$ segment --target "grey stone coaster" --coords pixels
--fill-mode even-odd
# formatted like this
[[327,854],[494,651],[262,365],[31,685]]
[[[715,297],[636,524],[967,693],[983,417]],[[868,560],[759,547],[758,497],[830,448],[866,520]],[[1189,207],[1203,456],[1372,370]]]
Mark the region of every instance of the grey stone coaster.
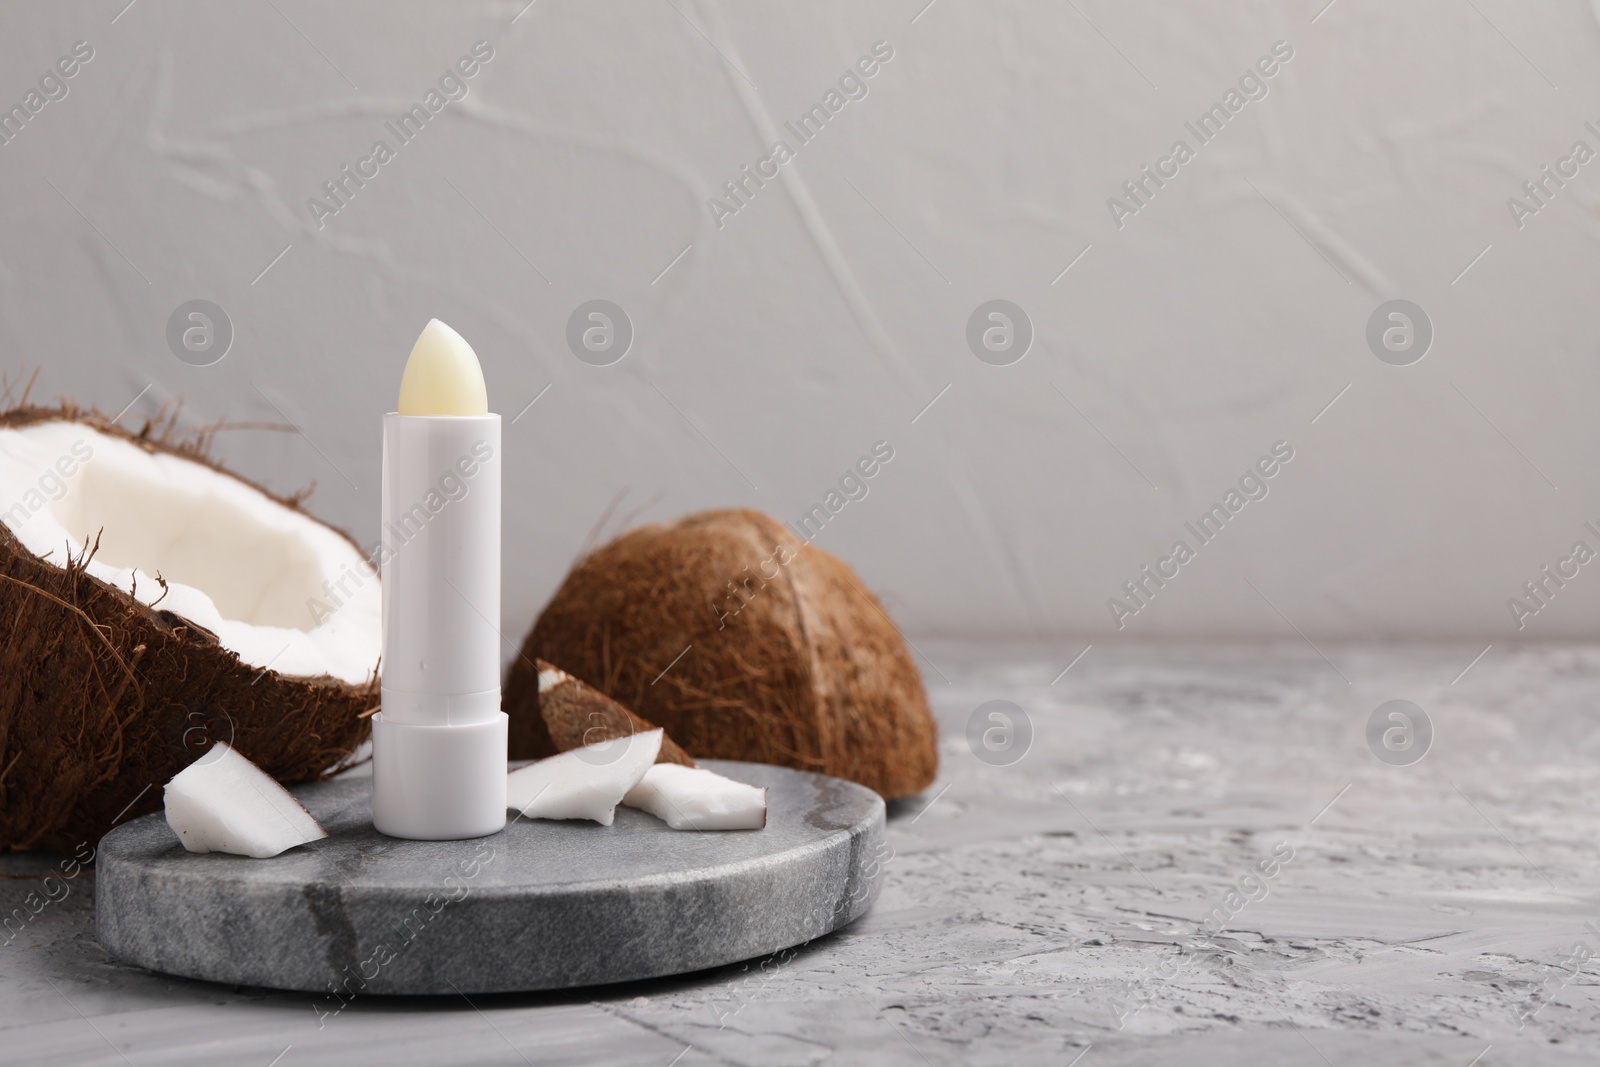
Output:
[[412,842],[378,835],[370,823],[370,779],[346,779],[294,789],[331,836],[267,860],[185,852],[159,812],[118,827],[101,840],[97,862],[96,916],[99,941],[111,954],[157,971],[220,982],[322,993],[330,1013],[357,994],[442,994],[556,989],[685,973],[767,954],[839,929],[865,912],[877,895],[884,856],[884,803],[874,791],[834,778],[766,765],[702,760],[725,776],[768,788],[768,826],[761,831],[676,832],[646,813],[619,806],[614,824],[518,820],[495,836],[462,842]]

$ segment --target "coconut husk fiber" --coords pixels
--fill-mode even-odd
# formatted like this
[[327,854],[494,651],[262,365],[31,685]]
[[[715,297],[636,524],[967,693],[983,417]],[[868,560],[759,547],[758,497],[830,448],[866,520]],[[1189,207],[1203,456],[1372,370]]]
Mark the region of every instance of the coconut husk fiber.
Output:
[[890,798],[915,794],[933,782],[937,769],[936,731],[921,680],[903,639],[881,606],[844,561],[806,543],[773,518],[752,510],[720,510],[634,530],[591,553],[575,566],[534,625],[506,681],[504,706],[510,716],[510,745],[513,758],[541,758],[557,751],[539,712],[536,658],[555,663],[662,728],[694,757],[758,761],[826,773],[861,783]]
[[[289,677],[245,665],[209,632],[157,606],[148,606],[85,572],[93,546],[81,558],[45,560],[28,552],[5,525],[0,523],[0,849],[69,851],[96,840],[116,822],[161,809],[164,783],[218,741],[226,741],[285,784],[318,779],[347,764],[370,730],[364,713],[378,704],[377,683],[356,687],[331,678]],[[205,455],[208,436],[179,441],[170,423],[148,422],[141,433],[125,432],[100,414],[66,405],[50,408],[22,406],[0,414],[0,427],[63,419],[223,470]],[[273,496],[282,505],[302,511],[298,499]]]
[[[614,740],[658,729],[656,725],[641,718],[605,694],[587,685],[581,680],[545,661],[535,659],[535,666],[539,673],[538,709],[548,736],[554,748],[563,751]],[[693,768],[695,764],[692,758],[664,732],[656,763],[674,763]]]

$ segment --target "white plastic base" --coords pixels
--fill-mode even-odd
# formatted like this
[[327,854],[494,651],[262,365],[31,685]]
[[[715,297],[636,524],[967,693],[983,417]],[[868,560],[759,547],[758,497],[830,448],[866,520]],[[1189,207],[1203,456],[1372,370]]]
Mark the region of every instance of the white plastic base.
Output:
[[503,830],[506,820],[508,717],[501,712],[486,721],[464,725],[428,725],[388,722],[381,711],[373,716],[373,823],[379,832],[392,837],[420,840],[456,840],[486,836]]

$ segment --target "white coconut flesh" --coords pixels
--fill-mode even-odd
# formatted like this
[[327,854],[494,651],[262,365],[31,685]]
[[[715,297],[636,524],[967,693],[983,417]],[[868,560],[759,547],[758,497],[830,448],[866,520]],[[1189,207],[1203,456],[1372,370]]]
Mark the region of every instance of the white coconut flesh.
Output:
[[326,831],[284,787],[223,741],[216,744],[203,756],[175,776],[165,787],[164,805],[167,822],[190,853],[221,852],[258,858],[273,857],[292,847],[327,837]]
[[[341,535],[240,480],[182,456],[155,452],[72,421],[52,421],[0,430],[0,519],[30,552],[60,567],[100,539],[88,573],[159,609],[169,611],[212,632],[247,665],[293,676],[330,676],[355,685],[371,680],[381,651],[381,601],[378,580],[358,549]],[[157,574],[168,583],[164,596]]]
[[671,763],[660,763],[651,767],[622,800],[625,805],[646,811],[665,822],[674,830],[724,830],[763,829],[766,823],[766,790],[730,779],[703,768],[693,768]]
[[586,819],[608,826],[613,824],[615,807],[642,778],[658,756],[664,731],[657,729],[572,749],[510,772],[507,781],[508,807],[518,810],[523,817],[559,820]]

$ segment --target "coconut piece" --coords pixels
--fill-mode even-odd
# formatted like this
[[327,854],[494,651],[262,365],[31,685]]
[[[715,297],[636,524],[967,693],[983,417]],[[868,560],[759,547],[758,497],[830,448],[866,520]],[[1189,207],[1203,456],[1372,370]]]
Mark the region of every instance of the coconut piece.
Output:
[[67,849],[97,839],[117,821],[159,809],[162,796],[148,784],[167,780],[220,740],[249,751],[266,773],[286,783],[316,779],[348,766],[369,730],[363,713],[376,709],[381,625],[379,582],[356,542],[303,511],[299,497],[280,497],[235,476],[206,455],[214,431],[185,438],[164,415],[132,434],[98,413],[66,405],[57,408],[21,407],[0,414],[0,768],[0,849]]
[[327,837],[327,832],[290,792],[225,742],[218,742],[205,755],[172,778],[164,789],[165,818],[188,852],[221,852],[256,858],[269,858],[296,846]]
[[667,823],[674,830],[729,830],[762,829],[766,826],[766,789],[735,781],[703,768],[690,768],[675,764],[658,764],[650,769],[622,800],[625,805],[646,811]]
[[609,827],[613,823],[615,807],[646,773],[658,756],[664,732],[657,729],[584,746],[555,755],[509,773],[507,785],[508,807],[519,810],[524,817],[558,820],[588,819]]
[[503,708],[510,714],[510,752],[518,758],[546,756],[557,749],[540,712],[535,656],[556,663],[667,732],[699,759],[733,759],[779,764],[849,778],[892,798],[919,793],[937,773],[936,731],[920,676],[901,635],[853,570],[838,558],[807,544],[779,522],[754,510],[728,510],[703,513],[631,531],[578,561],[535,624],[507,678]]
[[[538,659],[539,711],[555,747],[564,751],[599,742],[649,731],[657,728],[607,696],[552,664]],[[664,733],[657,762],[667,762],[695,767],[693,759]]]

